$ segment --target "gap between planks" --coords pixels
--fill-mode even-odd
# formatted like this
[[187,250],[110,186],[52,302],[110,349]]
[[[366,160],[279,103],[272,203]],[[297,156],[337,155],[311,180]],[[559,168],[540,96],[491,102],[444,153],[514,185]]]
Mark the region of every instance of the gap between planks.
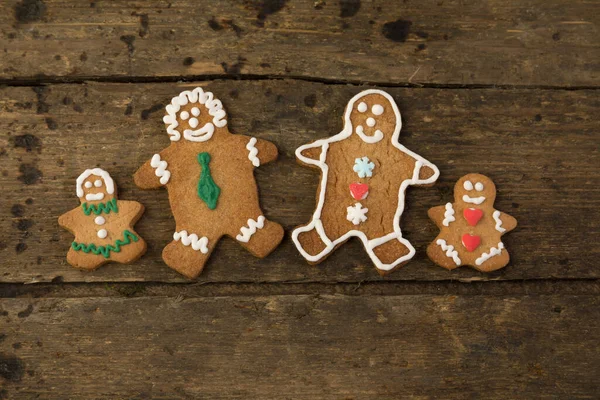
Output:
[[31,87],[58,84],[85,84],[89,82],[106,83],[125,83],[129,84],[190,82],[200,81],[204,82],[217,81],[266,81],[270,80],[279,81],[300,81],[333,85],[411,88],[446,89],[464,89],[469,90],[486,89],[509,90],[561,90],[568,91],[591,90],[599,90],[600,86],[564,86],[542,85],[509,85],[487,84],[447,84],[373,81],[351,80],[342,80],[303,76],[281,75],[239,74],[210,74],[204,75],[156,76],[84,76],[75,78],[55,76],[40,76],[12,79],[0,79],[0,86],[17,87]]
[[427,295],[495,296],[534,295],[563,294],[592,295],[600,295],[600,279],[534,279],[519,281],[490,281],[468,282],[447,281],[429,282],[402,282],[398,281],[382,282],[336,283],[214,283],[207,282],[179,283],[144,282],[134,283],[63,283],[59,281],[51,283],[25,284],[0,283],[0,298],[77,298],[100,297],[116,298],[125,297],[167,297],[182,298],[213,297],[305,295],[386,296]]

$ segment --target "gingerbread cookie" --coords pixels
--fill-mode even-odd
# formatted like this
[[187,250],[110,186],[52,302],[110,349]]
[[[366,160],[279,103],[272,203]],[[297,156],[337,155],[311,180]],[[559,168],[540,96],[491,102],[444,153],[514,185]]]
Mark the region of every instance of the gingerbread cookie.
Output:
[[199,87],[191,91],[185,91],[173,98],[166,108],[166,115],[163,119],[172,144],[146,162],[134,175],[134,181],[142,189],[152,189],[164,186],[168,189],[170,206],[176,222],[176,229],[172,241],[163,249],[163,258],[167,265],[189,278],[194,278],[199,275],[216,244],[223,235],[230,236],[257,257],[265,257],[278,246],[283,236],[283,229],[280,225],[265,218],[259,206],[258,190],[254,177],[254,168],[275,160],[278,153],[274,144],[261,139],[231,133],[227,127],[227,119],[222,103],[209,92],[205,92]]
[[113,261],[120,263],[130,263],[140,258],[146,252],[146,242],[134,231],[133,226],[139,219],[144,211],[144,206],[138,202],[117,200],[116,187],[113,180],[107,172],[99,168],[85,170],[77,179],[76,193],[81,203],[80,207],[74,209],[60,216],[58,221],[59,225],[74,234],[75,238],[67,255],[67,260],[73,267],[85,270],[93,270],[106,263]]
[[517,225],[516,218],[494,209],[494,202],[496,195],[496,188],[491,179],[483,175],[473,173],[463,176],[456,184],[454,190],[454,202],[431,208],[428,212],[429,217],[433,220],[440,229],[440,233],[432,243],[428,246],[427,253],[431,260],[441,266],[450,270],[463,265],[468,265],[480,271],[487,272],[493,271],[506,266],[509,261],[509,254],[501,240],[503,234],[514,229]]
[[406,188],[411,185],[432,185],[439,176],[439,171],[433,164],[402,146],[398,141],[401,128],[401,116],[394,99],[386,92],[379,90],[366,90],[353,97],[348,103],[344,117],[344,129],[336,135],[301,146],[295,151],[300,163],[322,170],[316,209],[310,222],[295,229],[292,234],[292,238],[301,254],[311,263],[319,263],[337,247],[353,236],[360,238],[367,252],[381,275],[386,274],[410,260],[415,252],[413,246],[401,235],[400,220],[404,207],[404,199]]

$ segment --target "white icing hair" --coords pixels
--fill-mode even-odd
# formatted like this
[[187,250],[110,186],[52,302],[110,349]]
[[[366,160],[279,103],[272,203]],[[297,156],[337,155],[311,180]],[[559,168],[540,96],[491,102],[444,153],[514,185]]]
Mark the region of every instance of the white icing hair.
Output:
[[223,127],[227,124],[226,115],[221,101],[215,98],[212,92],[204,92],[200,86],[190,91],[187,90],[182,92],[177,96],[172,98],[171,103],[166,106],[167,115],[164,116],[163,122],[170,125],[166,128],[172,142],[181,140],[181,133],[176,129],[179,125],[177,121],[177,114],[181,108],[189,103],[198,103],[205,106],[211,116],[213,116],[212,123],[208,123],[196,130],[187,129],[183,132],[185,140],[194,141],[205,141],[211,138],[214,131],[214,126]]
[[83,183],[89,176],[93,175],[100,176],[104,181],[106,188],[107,194],[114,194],[114,182],[109,173],[102,169],[98,168],[85,170],[77,179],[76,187],[77,195],[80,199],[84,197],[84,192],[82,187]]

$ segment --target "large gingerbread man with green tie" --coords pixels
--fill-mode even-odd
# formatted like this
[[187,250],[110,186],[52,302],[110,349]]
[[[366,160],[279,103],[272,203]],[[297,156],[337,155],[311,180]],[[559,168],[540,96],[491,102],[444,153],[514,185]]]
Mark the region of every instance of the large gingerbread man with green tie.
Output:
[[171,210],[176,222],[176,229],[172,241],[163,249],[163,260],[172,268],[189,278],[194,278],[199,275],[216,244],[223,235],[232,237],[257,257],[264,257],[277,247],[283,236],[283,229],[280,225],[265,218],[259,204],[258,192],[253,169],[276,159],[278,152],[274,144],[264,140],[232,133],[228,130],[226,114],[220,101],[213,94],[198,87],[191,91],[187,90],[174,97],[166,108],[167,113],[163,119],[172,144],[149,159],[134,175],[136,185],[144,189],[152,189],[164,186],[168,191]]

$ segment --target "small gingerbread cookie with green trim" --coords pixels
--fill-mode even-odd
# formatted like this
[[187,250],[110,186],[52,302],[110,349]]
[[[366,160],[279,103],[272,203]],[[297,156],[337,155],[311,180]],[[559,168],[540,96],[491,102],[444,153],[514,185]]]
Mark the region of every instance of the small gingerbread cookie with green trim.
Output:
[[167,265],[190,279],[199,275],[218,241],[225,235],[237,240],[243,247],[259,258],[265,257],[279,245],[284,234],[282,226],[265,218],[259,204],[258,191],[254,176],[254,169],[276,159],[278,152],[274,144],[264,140],[238,134],[233,134],[228,130],[226,114],[221,101],[199,87],[190,91],[186,90],[174,97],[166,108],[166,114],[163,120],[171,141],[170,146],[153,155],[134,175],[135,184],[142,189],[154,189],[164,186],[168,190],[170,206],[177,226],[172,241],[164,249],[162,255]]
[[512,230],[518,225],[515,218],[494,208],[496,189],[492,180],[484,175],[472,173],[466,175],[459,179],[454,188],[454,202],[429,209],[428,214],[440,229],[440,233],[427,249],[427,253],[430,259],[440,266],[450,270],[463,265],[468,265],[482,272],[490,272],[501,268],[507,265],[509,261],[509,254],[501,239],[502,235]]
[[116,187],[113,180],[107,172],[99,168],[85,170],[77,179],[77,194],[81,203],[80,207],[74,209],[60,216],[58,221],[59,225],[74,234],[75,238],[67,255],[67,260],[73,267],[84,270],[94,270],[102,265],[112,261],[125,264],[130,263],[140,258],[146,252],[146,242],[134,231],[133,226],[139,219],[144,211],[144,206],[140,202],[117,200]]

